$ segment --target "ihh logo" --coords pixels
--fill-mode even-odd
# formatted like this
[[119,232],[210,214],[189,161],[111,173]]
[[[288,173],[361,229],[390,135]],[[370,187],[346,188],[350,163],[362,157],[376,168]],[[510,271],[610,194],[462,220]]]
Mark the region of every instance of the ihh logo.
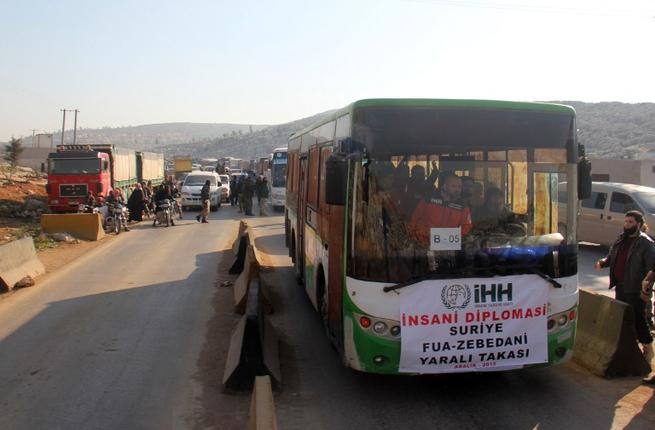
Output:
[[463,285],[455,284],[448,286],[443,286],[441,294],[441,298],[444,305],[447,309],[462,309],[466,308],[470,301],[471,297],[470,289],[468,285]]
[[508,283],[506,287],[501,283],[495,284],[496,283],[488,285],[484,284],[476,284],[474,287],[474,299],[475,303],[487,303],[510,302],[512,301],[512,283]]

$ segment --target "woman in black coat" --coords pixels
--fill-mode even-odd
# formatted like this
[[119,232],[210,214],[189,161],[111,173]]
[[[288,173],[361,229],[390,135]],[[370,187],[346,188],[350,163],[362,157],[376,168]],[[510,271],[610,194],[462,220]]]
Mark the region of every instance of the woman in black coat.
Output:
[[142,221],[142,216],[145,204],[145,199],[143,190],[141,184],[137,184],[130,197],[127,205],[130,212],[129,219],[131,221]]

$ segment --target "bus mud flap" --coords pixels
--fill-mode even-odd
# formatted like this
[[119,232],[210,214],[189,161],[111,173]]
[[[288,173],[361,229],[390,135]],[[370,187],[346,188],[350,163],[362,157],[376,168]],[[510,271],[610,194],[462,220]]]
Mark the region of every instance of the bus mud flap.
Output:
[[632,310],[628,304],[596,293],[586,289],[580,289],[579,299],[577,331],[573,357],[574,361],[599,376],[609,377],[622,376],[642,376],[649,373],[650,368],[638,346]]
[[0,290],[5,291],[13,289],[17,282],[28,276],[34,278],[41,274],[45,273],[45,267],[39,259],[36,253],[33,240],[30,236],[25,238],[7,243],[0,246]]
[[265,314],[263,303],[264,300],[258,279],[253,279],[249,288],[246,313],[239,321],[231,337],[223,380],[224,388],[236,390],[250,389],[253,385],[256,376],[270,375],[273,384],[275,390],[281,390],[281,376],[279,359],[278,338],[274,328]]

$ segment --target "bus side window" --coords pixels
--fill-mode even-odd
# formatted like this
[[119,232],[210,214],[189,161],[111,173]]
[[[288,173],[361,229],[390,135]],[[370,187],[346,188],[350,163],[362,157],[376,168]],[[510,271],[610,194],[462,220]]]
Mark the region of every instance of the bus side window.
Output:
[[307,200],[308,204],[317,209],[318,203],[318,186],[319,174],[318,170],[319,166],[319,147],[315,147],[310,149],[309,154],[308,179],[308,189]]

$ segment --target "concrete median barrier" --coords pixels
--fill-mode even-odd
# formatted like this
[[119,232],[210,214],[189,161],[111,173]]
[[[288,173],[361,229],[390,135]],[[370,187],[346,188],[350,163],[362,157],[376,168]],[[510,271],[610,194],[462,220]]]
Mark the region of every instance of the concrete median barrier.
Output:
[[233,243],[232,249],[235,256],[238,252],[240,244],[240,240],[247,226],[245,222],[241,219],[239,222],[239,227],[237,236],[234,242]]
[[248,424],[248,430],[277,430],[277,423],[274,400],[272,391],[270,378],[267,376],[256,376],[254,389],[252,394],[250,408]]
[[14,288],[17,282],[28,276],[35,278],[39,275],[45,273],[45,268],[37,256],[32,237],[27,237],[0,246],[0,287],[4,292]]
[[650,369],[639,348],[637,342],[633,311],[628,304],[610,298],[585,289],[581,289],[579,298],[578,321],[573,360],[593,373],[600,376],[642,376],[648,374]]
[[67,233],[79,239],[94,241],[102,239],[105,234],[102,225],[102,216],[99,214],[44,214],[41,218],[41,228],[44,233]]
[[258,267],[257,262],[254,256],[254,250],[252,245],[248,245],[245,255],[243,265],[243,270],[235,282],[233,287],[235,310],[238,313],[243,314],[245,311],[248,298],[249,287],[251,282],[258,275]]
[[[250,236],[248,232],[239,228],[239,235],[235,241],[235,246],[233,246],[233,251],[235,251],[235,259],[229,270],[229,274],[240,274],[243,270],[245,258],[248,247],[250,244]],[[243,225],[243,222],[240,223]]]
[[278,338],[274,328],[265,314],[263,303],[265,299],[262,295],[258,279],[253,279],[248,290],[247,308],[244,316],[239,320],[231,337],[223,380],[224,388],[233,389],[248,389],[252,386],[256,376],[266,375],[270,376],[276,389],[281,389],[281,375],[279,359]]

